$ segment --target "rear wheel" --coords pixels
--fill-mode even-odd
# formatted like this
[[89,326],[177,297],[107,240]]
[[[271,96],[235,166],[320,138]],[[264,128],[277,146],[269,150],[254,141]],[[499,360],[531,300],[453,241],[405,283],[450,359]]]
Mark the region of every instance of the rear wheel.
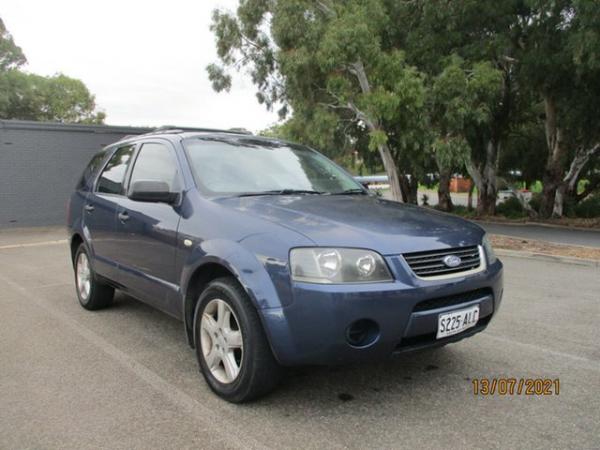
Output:
[[274,357],[263,330],[258,314],[246,293],[233,277],[225,277],[211,282],[201,295],[196,307],[194,326],[195,348],[201,371],[212,390],[221,397],[230,402],[239,403],[254,399],[267,393],[275,387],[281,377],[281,369]]
[[114,288],[98,281],[97,277],[93,271],[87,250],[82,243],[77,250],[75,256],[74,264],[75,274],[75,283],[77,295],[80,303],[85,309],[91,310],[95,310],[107,307],[111,304],[114,296]]

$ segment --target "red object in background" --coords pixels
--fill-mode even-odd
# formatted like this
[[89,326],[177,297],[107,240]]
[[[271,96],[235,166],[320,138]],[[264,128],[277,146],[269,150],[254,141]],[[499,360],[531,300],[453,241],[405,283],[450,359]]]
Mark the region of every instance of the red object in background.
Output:
[[453,177],[450,182],[450,192],[453,192],[457,193],[462,192],[468,192],[470,189],[472,182],[470,179]]

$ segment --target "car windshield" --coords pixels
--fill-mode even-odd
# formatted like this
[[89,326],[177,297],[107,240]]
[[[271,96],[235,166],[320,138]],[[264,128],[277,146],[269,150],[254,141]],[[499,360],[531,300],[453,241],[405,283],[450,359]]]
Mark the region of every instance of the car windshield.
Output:
[[305,147],[291,144],[252,138],[204,137],[185,139],[184,145],[199,188],[207,194],[221,196],[311,194],[362,194],[364,190],[359,183],[329,160],[317,152]]

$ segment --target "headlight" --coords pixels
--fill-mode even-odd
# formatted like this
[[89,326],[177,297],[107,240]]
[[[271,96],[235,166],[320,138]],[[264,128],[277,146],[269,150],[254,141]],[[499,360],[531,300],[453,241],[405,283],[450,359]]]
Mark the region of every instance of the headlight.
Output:
[[298,281],[327,284],[344,283],[363,283],[387,281],[391,281],[392,277],[382,257],[378,253],[368,250],[340,248],[300,248],[292,249],[290,253],[290,260],[292,279]]
[[484,248],[487,259],[488,266],[496,262],[497,258],[494,251],[492,246],[487,236],[488,235],[484,235],[482,242],[482,244]]

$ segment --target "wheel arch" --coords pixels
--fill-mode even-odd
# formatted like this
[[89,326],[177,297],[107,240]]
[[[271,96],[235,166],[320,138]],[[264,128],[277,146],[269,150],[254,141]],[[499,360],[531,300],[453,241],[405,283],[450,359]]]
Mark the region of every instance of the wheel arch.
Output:
[[184,296],[183,309],[183,316],[186,334],[190,346],[195,347],[193,332],[194,315],[197,303],[201,294],[211,281],[223,277],[230,276],[238,279],[231,270],[221,263],[212,261],[201,265],[196,268],[190,277]]
[[79,233],[75,233],[71,236],[70,243],[70,247],[71,259],[72,263],[74,263],[77,250],[79,247],[84,241],[82,237]]
[[[261,309],[282,306],[273,282],[262,262],[251,252],[237,242],[223,240],[203,241],[190,255],[182,273],[181,290],[183,303],[182,308],[182,316],[189,344],[193,347],[193,323],[195,308],[201,293],[212,280],[224,276],[232,276],[237,281],[248,296],[253,305],[257,309],[262,320]],[[268,328],[262,323],[269,339]]]

